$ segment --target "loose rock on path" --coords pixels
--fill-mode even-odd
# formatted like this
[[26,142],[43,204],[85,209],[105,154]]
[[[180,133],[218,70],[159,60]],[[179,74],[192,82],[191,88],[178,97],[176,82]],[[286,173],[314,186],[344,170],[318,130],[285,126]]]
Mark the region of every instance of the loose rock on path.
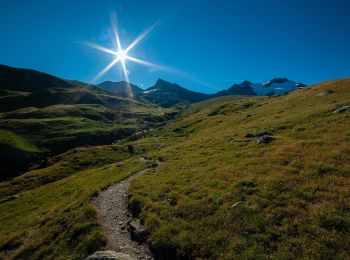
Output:
[[101,224],[107,236],[107,249],[114,250],[126,254],[137,259],[153,259],[152,254],[146,244],[139,244],[136,242],[131,240],[131,236],[129,230],[129,224],[132,219],[132,216],[128,208],[128,191],[131,181],[145,173],[148,169],[138,172],[123,181],[116,184],[103,191],[101,191],[97,197],[92,200],[92,203],[96,206],[99,223]]

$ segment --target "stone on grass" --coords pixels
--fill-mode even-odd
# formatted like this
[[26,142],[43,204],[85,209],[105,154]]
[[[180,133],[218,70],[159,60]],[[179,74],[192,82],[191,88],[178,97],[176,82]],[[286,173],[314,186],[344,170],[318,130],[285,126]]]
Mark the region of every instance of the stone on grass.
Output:
[[230,206],[230,208],[233,208],[242,203],[244,202],[241,201],[239,201],[235,203]]
[[139,219],[135,218],[131,220],[130,225],[130,229],[131,239],[140,243],[142,243],[146,241],[147,236],[147,232],[146,228],[142,225]]
[[325,96],[336,92],[333,91],[331,90],[326,90],[321,92],[315,95],[318,97],[320,97]]
[[261,137],[257,142],[257,144],[267,144],[277,139],[273,137],[268,135],[265,135]]
[[256,133],[250,133],[245,136],[247,138],[254,138],[261,137],[265,135],[270,135],[271,133],[267,131],[260,131]]
[[343,106],[333,111],[333,113],[341,113],[345,112],[350,111],[350,105],[347,105]]

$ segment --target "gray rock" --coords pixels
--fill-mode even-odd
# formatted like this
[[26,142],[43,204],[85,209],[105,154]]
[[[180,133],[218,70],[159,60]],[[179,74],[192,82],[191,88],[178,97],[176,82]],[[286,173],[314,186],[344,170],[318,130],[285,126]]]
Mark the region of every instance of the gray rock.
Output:
[[319,97],[325,96],[336,92],[332,91],[333,90],[326,90],[324,91],[323,91],[317,94],[316,96]]
[[333,111],[333,113],[341,113],[345,112],[350,111],[350,105],[347,105],[343,106]]
[[137,260],[137,259],[126,254],[117,252],[111,250],[108,250],[104,251],[97,251],[92,255],[87,258],[87,260]]
[[135,218],[131,220],[130,225],[130,229],[131,239],[140,243],[142,243],[146,241],[147,236],[147,232],[146,228],[142,225],[139,219]]
[[257,144],[267,144],[277,139],[273,137],[268,135],[265,135],[261,137],[257,142]]
[[235,203],[230,206],[230,208],[233,208],[242,203],[244,202],[241,201],[239,201]]
[[265,135],[271,135],[271,133],[267,131],[260,131],[256,133],[253,133],[255,134],[250,133],[245,136],[247,138],[254,138],[261,137]]

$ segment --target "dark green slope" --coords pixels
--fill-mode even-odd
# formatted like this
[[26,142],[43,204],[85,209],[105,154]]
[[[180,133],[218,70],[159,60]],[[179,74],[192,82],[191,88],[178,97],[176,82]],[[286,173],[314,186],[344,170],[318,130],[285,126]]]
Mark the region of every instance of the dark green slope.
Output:
[[134,97],[137,98],[138,94],[142,93],[143,91],[142,89],[135,85],[124,81],[116,82],[106,81],[102,83],[97,86],[105,90],[114,95],[126,98]]
[[[147,102],[147,104],[133,99],[116,96],[97,86],[81,82],[63,79],[44,73],[32,70],[13,68],[6,66],[0,66],[0,180],[6,178],[18,175],[33,164],[44,163],[46,157],[61,153],[75,147],[93,145],[110,144],[139,130],[161,121],[165,111]],[[23,143],[17,140],[23,140],[36,148],[27,150],[17,143]]]
[[29,69],[15,68],[8,66],[4,65],[0,65],[0,89],[4,89],[16,91],[20,91],[31,92],[47,88],[53,88],[57,87],[62,88],[68,88],[77,87],[72,82],[53,76],[49,74]]

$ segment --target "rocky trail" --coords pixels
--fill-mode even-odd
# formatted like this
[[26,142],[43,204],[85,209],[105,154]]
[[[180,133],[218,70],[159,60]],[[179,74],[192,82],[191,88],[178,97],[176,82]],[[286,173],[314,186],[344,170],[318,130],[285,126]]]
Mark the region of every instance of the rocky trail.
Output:
[[[116,184],[103,191],[101,191],[97,197],[92,200],[92,202],[95,206],[97,210],[98,218],[100,224],[103,228],[107,236],[107,243],[106,247],[107,249],[116,251],[131,256],[127,259],[153,259],[152,254],[146,244],[141,244],[131,239],[130,222],[133,220],[132,215],[128,208],[128,189],[132,180],[140,176],[150,169],[146,169],[138,172],[123,181]],[[139,160],[146,160],[143,158],[139,158]],[[159,165],[158,161],[155,167]]]

